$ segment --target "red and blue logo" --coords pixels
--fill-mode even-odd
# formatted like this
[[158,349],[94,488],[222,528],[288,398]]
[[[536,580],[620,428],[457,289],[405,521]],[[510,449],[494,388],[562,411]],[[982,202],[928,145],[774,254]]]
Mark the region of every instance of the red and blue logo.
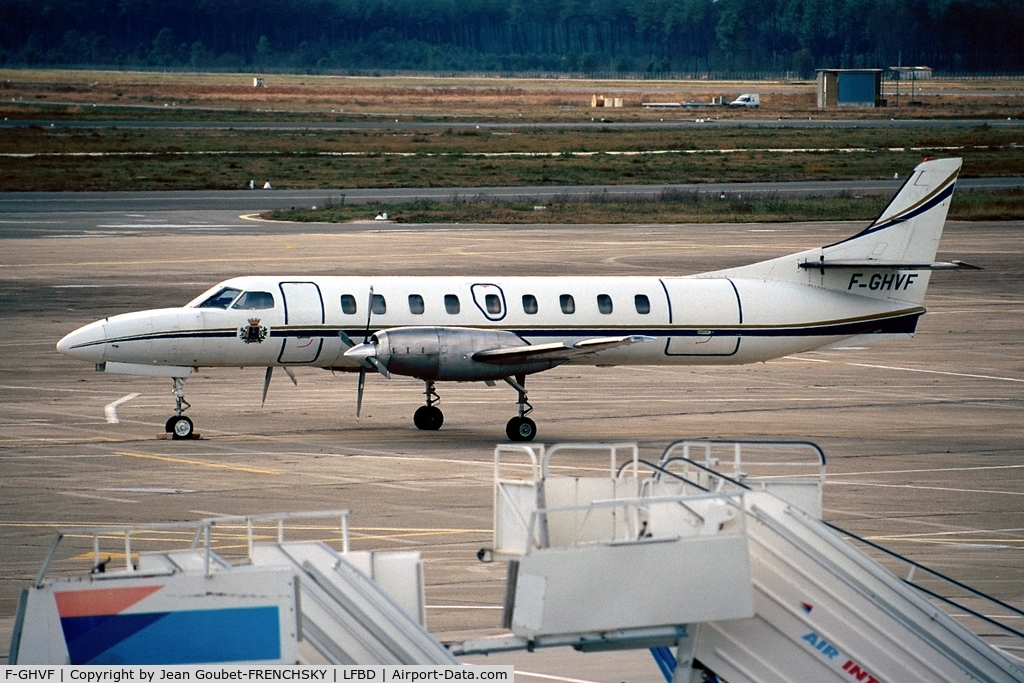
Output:
[[216,662],[274,660],[281,657],[278,609],[275,605],[204,610],[162,611],[144,611],[135,607],[165,587],[159,585],[54,592],[54,596],[71,664],[186,664]]

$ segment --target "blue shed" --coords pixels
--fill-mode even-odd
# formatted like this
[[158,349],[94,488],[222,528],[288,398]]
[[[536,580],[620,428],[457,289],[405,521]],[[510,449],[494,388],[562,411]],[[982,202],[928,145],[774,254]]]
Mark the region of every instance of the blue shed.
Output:
[[817,74],[817,108],[842,107],[846,106],[863,107],[886,106],[882,96],[882,69],[818,69]]

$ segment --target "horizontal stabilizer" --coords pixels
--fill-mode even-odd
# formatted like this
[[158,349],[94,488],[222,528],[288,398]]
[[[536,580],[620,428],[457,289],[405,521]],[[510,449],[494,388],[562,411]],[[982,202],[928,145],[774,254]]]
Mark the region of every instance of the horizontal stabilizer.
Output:
[[627,336],[585,339],[573,343],[569,342],[485,350],[472,355],[475,361],[492,363],[504,363],[543,360],[566,360],[570,358],[616,347],[655,340],[655,338],[643,335],[631,335]]
[[817,261],[807,260],[798,264],[800,268],[811,269],[862,269],[885,270],[950,270],[954,269],[971,270],[983,270],[983,268],[957,260],[946,262],[929,262],[925,263],[893,262],[874,260],[858,260],[844,259],[822,260]]

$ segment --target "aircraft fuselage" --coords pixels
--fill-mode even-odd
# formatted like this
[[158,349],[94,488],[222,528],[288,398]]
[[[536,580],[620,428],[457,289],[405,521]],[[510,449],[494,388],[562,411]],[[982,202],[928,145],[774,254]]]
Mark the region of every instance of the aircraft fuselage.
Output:
[[[61,341],[62,350],[83,360],[151,365],[208,367],[229,366],[310,366],[357,370],[361,365],[343,353],[367,337],[367,308],[371,286],[374,291],[374,312],[369,315],[369,333],[386,329],[392,338],[409,328],[471,329],[481,348],[567,342],[599,336],[641,335],[652,340],[575,356],[560,362],[607,365],[737,364],[761,361],[822,346],[853,335],[911,333],[924,310],[921,306],[793,283],[722,277],[520,277],[479,279],[455,277],[286,277],[250,276],[224,281],[186,306],[117,315],[88,325]],[[447,357],[463,340],[442,336],[433,352]],[[431,348],[401,348],[401,338],[392,354],[429,354]],[[225,292],[223,305],[210,305],[217,292]],[[431,379],[485,379],[477,376],[441,377]],[[480,335],[487,330],[505,336],[492,339]],[[493,378],[511,374],[495,370]]]

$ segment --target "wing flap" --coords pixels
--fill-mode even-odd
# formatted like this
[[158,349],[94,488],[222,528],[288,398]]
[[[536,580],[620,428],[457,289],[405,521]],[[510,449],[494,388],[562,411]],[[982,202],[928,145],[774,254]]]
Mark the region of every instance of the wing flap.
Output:
[[474,354],[472,359],[482,362],[500,364],[544,360],[564,360],[616,347],[651,341],[655,341],[654,337],[642,335],[628,335],[619,337],[608,337],[584,339],[574,342],[560,342],[485,350]]

